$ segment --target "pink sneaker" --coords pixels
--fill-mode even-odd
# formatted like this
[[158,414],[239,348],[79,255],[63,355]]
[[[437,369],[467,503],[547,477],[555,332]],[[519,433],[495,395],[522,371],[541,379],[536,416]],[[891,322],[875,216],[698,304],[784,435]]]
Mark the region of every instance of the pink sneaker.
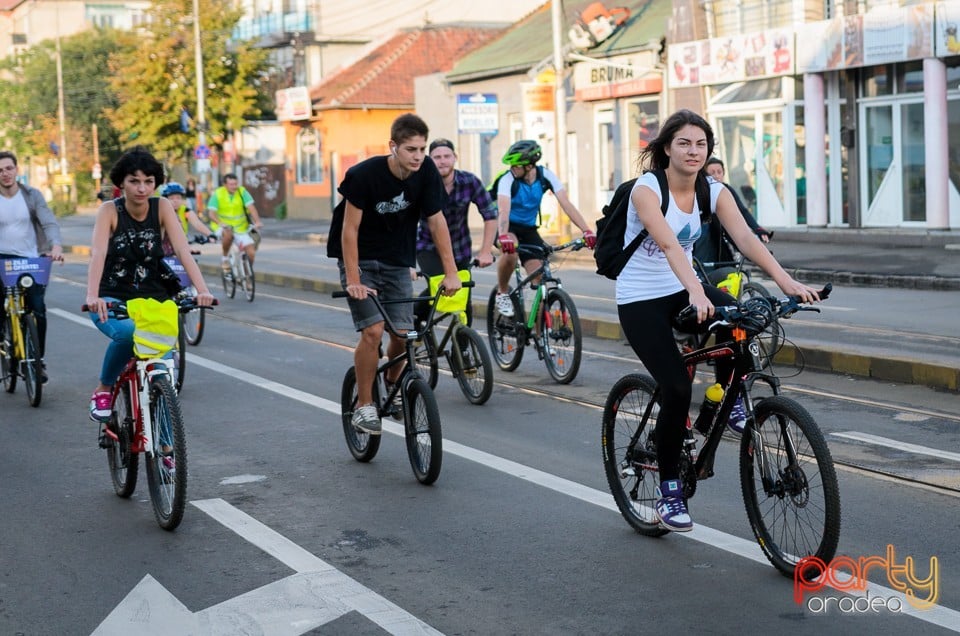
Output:
[[96,422],[105,423],[109,421],[112,410],[112,396],[110,392],[96,392],[92,395],[89,408],[90,415],[90,419]]

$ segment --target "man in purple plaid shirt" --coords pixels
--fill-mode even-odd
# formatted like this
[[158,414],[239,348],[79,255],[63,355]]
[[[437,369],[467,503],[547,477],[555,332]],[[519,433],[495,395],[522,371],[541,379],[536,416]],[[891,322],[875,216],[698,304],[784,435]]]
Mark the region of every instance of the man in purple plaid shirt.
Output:
[[[493,263],[492,247],[497,230],[498,211],[494,201],[478,177],[472,173],[454,168],[457,157],[451,140],[439,138],[429,144],[429,153],[441,176],[446,192],[446,199],[442,210],[447,223],[453,249],[454,258],[458,269],[471,269],[472,254],[471,237],[468,221],[468,212],[471,203],[475,204],[484,221],[481,246],[476,258],[478,267],[487,267]],[[427,227],[421,222],[417,243],[417,258],[420,269],[427,277],[444,273],[441,262]],[[415,313],[422,319],[426,317],[430,306],[419,302]],[[467,310],[467,324],[472,323],[472,303],[468,299]],[[468,298],[472,290],[468,288]]]

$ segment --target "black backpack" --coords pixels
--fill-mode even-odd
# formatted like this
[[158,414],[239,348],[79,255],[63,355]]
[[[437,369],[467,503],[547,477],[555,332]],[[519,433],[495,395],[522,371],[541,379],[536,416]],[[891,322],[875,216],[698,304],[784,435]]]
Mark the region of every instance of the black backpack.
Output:
[[[545,177],[543,167],[538,165],[536,168],[537,179],[540,183],[544,193],[548,191],[553,191],[553,187],[549,179]],[[498,189],[499,183],[502,178],[509,170],[508,169],[498,174],[488,190],[495,205],[498,198]],[[511,198],[515,197],[519,190],[521,184],[520,180],[514,179],[511,185]],[[541,223],[541,217],[538,212],[538,228]]]
[[[623,242],[627,224],[627,213],[630,195],[636,180],[635,177],[619,185],[609,204],[603,207],[601,218],[597,220],[597,238],[594,250],[594,256],[597,267],[596,273],[613,280],[617,278],[640,244],[649,234],[645,228],[624,248]],[[701,214],[701,224],[710,218],[711,211],[710,200],[710,186],[703,172],[698,175],[695,185],[696,197]],[[669,203],[669,189],[665,172],[660,169],[651,171],[656,176],[661,192],[661,211],[665,216]]]

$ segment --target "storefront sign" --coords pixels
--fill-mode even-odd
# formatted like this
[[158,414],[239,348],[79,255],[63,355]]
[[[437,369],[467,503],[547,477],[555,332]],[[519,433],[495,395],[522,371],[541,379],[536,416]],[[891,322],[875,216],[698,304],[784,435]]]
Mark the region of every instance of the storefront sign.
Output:
[[[880,7],[869,12],[800,25],[797,31],[797,42],[810,43],[799,48],[797,55],[797,73],[819,72],[899,62],[933,56],[934,6],[930,3],[905,7]],[[938,33],[948,26],[941,17],[949,12],[938,5],[937,13]],[[956,53],[942,53],[950,56]]]
[[662,90],[662,72],[655,69],[655,56],[653,52],[642,52],[632,55],[616,56],[591,62],[581,61],[574,66],[574,76],[575,98],[580,101],[589,101],[658,93]]
[[476,93],[474,94],[457,94],[458,131],[462,133],[497,134],[499,127],[499,116],[497,95]]
[[936,36],[936,57],[942,57],[960,55],[960,3],[954,2],[938,2],[936,6],[936,24],[935,28]]
[[794,35],[792,31],[781,29],[670,45],[668,51],[668,84],[674,88],[707,84],[730,83],[739,81],[794,74]]

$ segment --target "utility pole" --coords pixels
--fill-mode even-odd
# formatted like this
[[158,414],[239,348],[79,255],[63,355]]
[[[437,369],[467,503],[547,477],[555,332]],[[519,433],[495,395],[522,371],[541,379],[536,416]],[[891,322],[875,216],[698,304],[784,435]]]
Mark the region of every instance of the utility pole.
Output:
[[[197,114],[198,148],[206,147],[205,90],[200,32],[199,0],[192,0],[193,24],[193,29],[195,52],[195,61],[197,92]],[[208,168],[206,171],[201,171],[199,188],[201,192],[206,191]],[[201,207],[198,200],[197,206]],[[200,193],[198,193],[198,199],[200,198]]]
[[59,33],[56,38],[56,66],[58,98],[58,111],[60,146],[59,158],[60,170],[60,174],[65,176],[68,172],[67,161],[65,128],[65,111],[62,70],[61,47]]

